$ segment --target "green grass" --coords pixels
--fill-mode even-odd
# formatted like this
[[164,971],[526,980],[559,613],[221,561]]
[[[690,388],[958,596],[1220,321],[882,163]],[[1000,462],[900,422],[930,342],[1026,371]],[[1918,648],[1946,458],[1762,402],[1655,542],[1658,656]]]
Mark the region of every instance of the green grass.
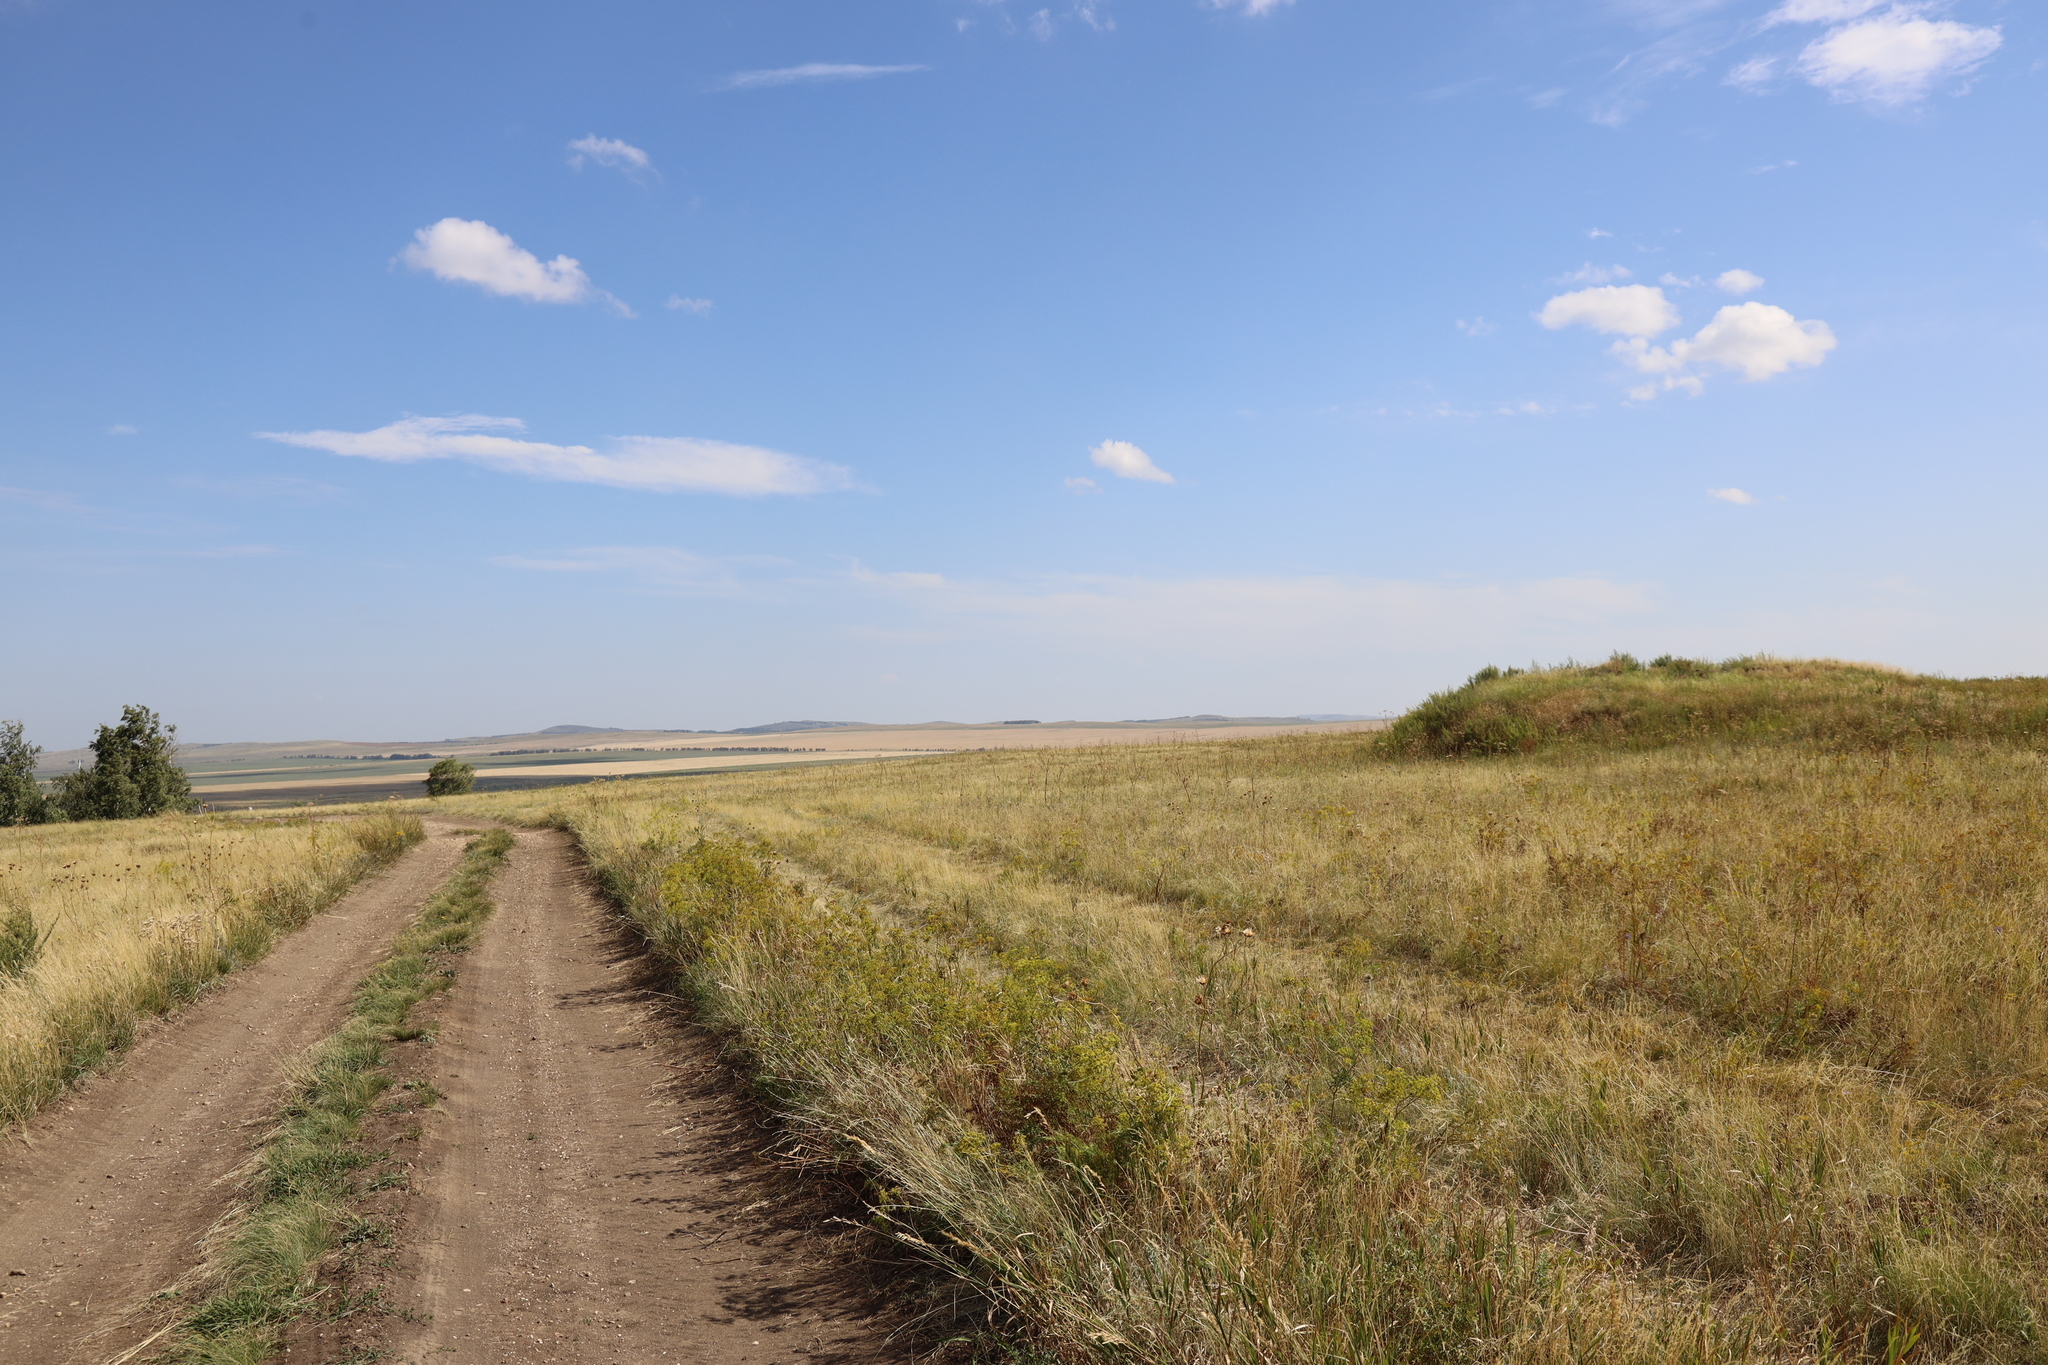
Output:
[[[455,874],[397,939],[389,956],[359,985],[348,1022],[313,1050],[276,1127],[260,1149],[250,1202],[206,1267],[211,1291],[177,1323],[160,1358],[186,1365],[254,1365],[278,1351],[285,1323],[320,1306],[319,1267],[337,1247],[366,1239],[349,1209],[361,1195],[391,1182],[383,1177],[358,1175],[380,1159],[361,1142],[363,1119],[395,1081],[388,1065],[391,1043],[421,1036],[408,1020],[414,1006],[455,983],[454,956],[465,950],[493,909],[487,887],[513,844],[512,834],[496,830],[474,838]],[[411,1103],[432,1103],[436,1096],[430,1086],[411,1095]]]
[[1458,689],[1438,693],[1399,719],[1376,743],[1383,753],[1412,757],[1481,756],[1560,748],[1639,750],[1673,745],[1814,743],[1869,751],[1956,740],[2038,748],[2048,737],[2048,677],[1952,680],[1872,665],[1753,656],[1715,663],[1664,656],[1646,665],[1619,653],[1603,664],[1522,670],[1487,667]]

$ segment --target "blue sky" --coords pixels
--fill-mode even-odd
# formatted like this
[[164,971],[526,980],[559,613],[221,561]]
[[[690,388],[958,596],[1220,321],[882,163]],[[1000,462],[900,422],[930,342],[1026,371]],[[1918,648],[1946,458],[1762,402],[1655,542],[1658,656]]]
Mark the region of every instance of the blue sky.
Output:
[[1,9],[0,560],[8,657],[0,709],[51,748],[77,743],[130,700],[160,708],[190,740],[433,737],[562,724],[729,727],[791,717],[890,721],[1395,710],[1487,663],[1635,653],[1839,655],[1957,674],[2048,672],[2048,536],[2042,535],[2048,79],[2039,10],[1996,0],[1566,0],[1414,6],[1316,0],[966,0],[370,5],[15,0]]

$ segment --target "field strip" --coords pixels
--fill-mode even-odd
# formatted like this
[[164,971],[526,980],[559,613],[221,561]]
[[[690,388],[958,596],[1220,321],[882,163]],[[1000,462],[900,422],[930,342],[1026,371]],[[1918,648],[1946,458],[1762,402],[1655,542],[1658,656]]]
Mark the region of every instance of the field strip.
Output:
[[[547,777],[556,778],[646,776],[701,770],[706,771],[771,764],[776,766],[920,756],[944,751],[883,749],[793,754],[750,754],[718,755],[684,761],[676,759],[578,762],[478,768],[478,779]],[[250,783],[241,781],[236,774],[202,774],[193,778],[194,792],[202,796],[215,789],[252,792],[318,787],[383,786],[406,781],[424,781],[427,767],[401,768],[394,764],[394,770],[335,777],[312,771],[300,779]]]
[[79,1342],[138,1297],[178,1279],[197,1265],[199,1240],[230,1206],[230,1191],[219,1181],[246,1160],[252,1129],[274,1115],[278,1089],[294,1059],[339,1022],[358,978],[457,862],[461,843],[436,821],[427,840],[277,944],[270,953],[137,1042],[111,1074],[92,1079],[28,1124],[0,1156],[0,1263],[9,1272],[0,1306],[0,1358],[54,1364],[110,1355],[123,1344],[117,1330],[84,1349]]

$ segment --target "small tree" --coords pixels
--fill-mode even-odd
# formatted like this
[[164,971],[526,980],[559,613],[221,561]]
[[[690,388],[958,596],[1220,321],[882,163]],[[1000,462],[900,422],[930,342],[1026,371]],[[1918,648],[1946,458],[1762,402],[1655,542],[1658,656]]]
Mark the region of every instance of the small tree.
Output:
[[25,741],[23,724],[18,721],[0,722],[0,826],[44,823],[52,817],[50,804],[35,776],[36,762],[42,751],[41,747]]
[[432,766],[426,779],[427,794],[431,797],[469,793],[475,788],[475,770],[473,766],[450,756],[439,761]]
[[95,756],[93,766],[58,778],[57,803],[68,817],[80,820],[130,818],[197,809],[186,774],[176,765],[176,727],[163,725],[159,716],[144,706],[125,706],[118,726],[100,726],[90,746]]

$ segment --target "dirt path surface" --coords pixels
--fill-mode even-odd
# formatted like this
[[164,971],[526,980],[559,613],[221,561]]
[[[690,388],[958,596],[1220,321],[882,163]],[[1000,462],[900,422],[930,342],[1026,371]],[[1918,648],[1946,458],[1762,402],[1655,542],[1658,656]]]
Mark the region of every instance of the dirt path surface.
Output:
[[111,1073],[92,1079],[29,1125],[26,1146],[10,1137],[0,1149],[0,1357],[9,1365],[56,1365],[105,1360],[141,1329],[122,1327],[115,1316],[135,1300],[171,1284],[197,1264],[197,1242],[228,1207],[235,1191],[223,1178],[248,1161],[252,1142],[274,1117],[289,1062],[340,1024],[355,983],[454,868],[464,844],[452,823],[436,821],[427,840],[282,941],[261,962],[230,976],[177,1017],[149,1029]]
[[567,835],[524,832],[492,891],[499,907],[442,1008],[427,1071],[446,1099],[426,1125],[409,1191],[395,1209],[399,1248],[380,1290],[397,1315],[308,1327],[293,1339],[294,1360],[337,1360],[378,1345],[395,1361],[455,1365],[688,1361],[693,1365],[905,1362],[911,1351],[891,1342],[853,1267],[859,1231],[833,1222],[754,1155],[770,1138],[731,1094],[710,1041],[676,1028],[646,986],[645,963],[591,891]]

